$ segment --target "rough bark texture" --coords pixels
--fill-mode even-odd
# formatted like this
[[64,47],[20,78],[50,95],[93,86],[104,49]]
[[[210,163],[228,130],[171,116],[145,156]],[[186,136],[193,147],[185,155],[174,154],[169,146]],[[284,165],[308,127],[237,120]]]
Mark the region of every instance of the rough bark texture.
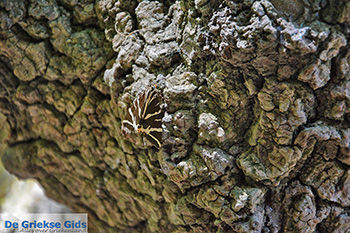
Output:
[[[172,0],[168,1],[114,0],[0,0],[0,149],[3,153],[2,159],[7,169],[21,178],[35,177],[41,183],[50,197],[66,204],[75,211],[88,212],[91,232],[350,232],[350,53],[348,44],[350,28],[350,2],[346,0],[294,0],[290,1],[268,0]],[[134,100],[154,84],[162,95],[161,104],[165,114],[162,120],[163,132],[163,146],[159,151],[139,132],[122,133],[121,124]]]

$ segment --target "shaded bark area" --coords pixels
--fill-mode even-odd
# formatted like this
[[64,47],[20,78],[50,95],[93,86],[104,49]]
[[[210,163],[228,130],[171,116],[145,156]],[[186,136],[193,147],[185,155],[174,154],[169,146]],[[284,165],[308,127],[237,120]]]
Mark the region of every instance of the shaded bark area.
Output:
[[[22,178],[36,178],[43,186],[50,197],[67,205],[75,211],[89,213],[90,232],[350,232],[350,52],[348,44],[350,28],[350,4],[347,0],[337,1],[220,0],[139,1],[135,0],[39,0],[2,0],[0,6],[0,150],[3,163],[10,172]],[[160,96],[159,103],[164,113],[162,120],[162,147],[158,150],[146,136],[136,128],[127,131],[122,123],[131,114],[129,110],[145,92],[155,87]]]

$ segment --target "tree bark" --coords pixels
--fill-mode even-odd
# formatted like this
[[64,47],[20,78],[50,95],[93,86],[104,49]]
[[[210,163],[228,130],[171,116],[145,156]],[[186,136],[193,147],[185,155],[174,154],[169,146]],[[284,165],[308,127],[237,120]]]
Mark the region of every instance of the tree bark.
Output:
[[[346,0],[311,1],[301,0],[284,1],[272,0],[194,0],[147,1],[135,0],[40,0],[1,0],[0,6],[0,150],[5,167],[20,178],[35,178],[42,184],[48,196],[67,205],[77,212],[88,212],[90,232],[350,232],[350,53],[348,45],[350,26],[350,2]],[[151,104],[143,99],[152,89],[156,94],[155,105],[160,107],[162,115],[144,116],[139,109],[153,110]],[[153,126],[158,119],[162,124],[161,148],[157,146],[146,127]],[[135,126],[126,128],[127,121]]]

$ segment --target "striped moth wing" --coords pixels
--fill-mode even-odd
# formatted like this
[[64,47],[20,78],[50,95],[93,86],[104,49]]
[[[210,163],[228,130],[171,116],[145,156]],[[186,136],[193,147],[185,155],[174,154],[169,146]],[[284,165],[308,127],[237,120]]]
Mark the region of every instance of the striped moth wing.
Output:
[[147,138],[155,147],[159,149],[162,144],[162,119],[164,115],[160,105],[161,99],[155,88],[151,88],[139,94],[133,102],[132,106],[128,110],[126,117],[126,119],[122,121],[122,129],[125,134],[135,133],[137,134],[141,134]]

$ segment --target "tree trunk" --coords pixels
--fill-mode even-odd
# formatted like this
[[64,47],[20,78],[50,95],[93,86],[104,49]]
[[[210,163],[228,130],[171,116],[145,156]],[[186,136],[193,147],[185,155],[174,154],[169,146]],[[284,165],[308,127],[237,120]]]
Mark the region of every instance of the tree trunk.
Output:
[[346,0],[311,1],[301,0],[284,1],[272,0],[172,0],[168,1],[114,0],[29,0],[0,0],[0,147],[3,163],[10,172],[22,178],[35,178],[42,184],[48,196],[69,206],[76,212],[88,212],[90,232],[350,232],[350,52],[347,42],[350,36],[350,2]]

